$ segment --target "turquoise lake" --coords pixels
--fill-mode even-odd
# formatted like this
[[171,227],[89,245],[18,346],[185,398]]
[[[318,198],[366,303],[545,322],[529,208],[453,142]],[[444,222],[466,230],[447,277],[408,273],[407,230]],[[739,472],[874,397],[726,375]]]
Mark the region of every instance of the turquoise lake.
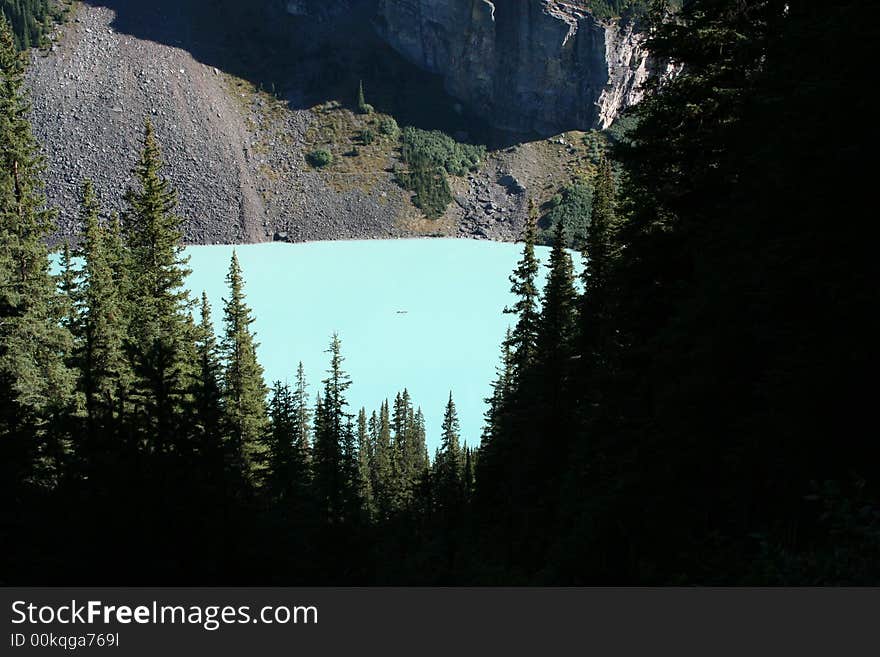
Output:
[[[233,249],[237,252],[246,282],[247,302],[254,311],[259,356],[268,385],[277,380],[292,382],[298,362],[303,361],[312,402],[326,374],[329,341],[334,331],[340,335],[346,368],[353,382],[349,392],[350,411],[355,414],[362,405],[369,413],[405,387],[426,416],[428,446],[432,455],[438,443],[443,412],[450,390],[458,408],[463,438],[471,445],[479,444],[486,398],[499,361],[500,344],[513,317],[502,312],[511,301],[509,276],[521,255],[522,245],[461,239],[404,239],[187,247],[192,272],[187,284],[195,297],[206,291],[212,304],[215,329],[221,331],[222,300],[226,295],[225,279]],[[550,248],[539,247],[538,256],[546,263]]]

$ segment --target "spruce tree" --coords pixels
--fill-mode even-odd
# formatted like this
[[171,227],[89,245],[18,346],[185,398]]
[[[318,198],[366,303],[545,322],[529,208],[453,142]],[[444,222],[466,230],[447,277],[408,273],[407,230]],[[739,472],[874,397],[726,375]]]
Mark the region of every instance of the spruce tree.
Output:
[[119,427],[120,431],[125,431],[125,420],[131,413],[132,404],[130,398],[135,378],[131,366],[130,350],[126,347],[127,333],[131,316],[131,277],[129,273],[130,254],[127,250],[121,216],[115,212],[111,216],[109,222],[104,231],[104,250],[116,295],[116,302],[114,312],[114,322],[122,332],[123,353],[126,357],[120,364],[120,378],[118,387],[117,416],[120,420]]
[[80,313],[79,282],[78,275],[73,262],[73,256],[69,241],[65,240],[62,246],[59,262],[60,273],[58,277],[58,283],[62,312],[62,324],[75,339],[80,332]]
[[295,443],[302,452],[307,464],[310,459],[311,443],[311,412],[309,405],[308,387],[302,361],[297,368],[292,400],[295,414]]
[[370,452],[371,456],[370,460],[371,480],[374,486],[375,491],[375,469],[377,457],[379,430],[379,417],[376,411],[373,409],[367,422],[367,431],[370,442]]
[[135,377],[132,402],[136,405],[136,420],[148,452],[161,455],[188,450],[182,447],[187,429],[182,415],[195,365],[192,319],[190,313],[190,298],[183,284],[188,273],[181,240],[181,219],[174,212],[176,196],[167,180],[161,175],[162,161],[152,124],[146,121],[142,152],[133,171],[137,184],[126,192],[127,207],[123,223],[126,252],[124,259],[128,321],[126,347]]
[[229,437],[233,467],[254,484],[259,481],[265,455],[262,440],[267,424],[266,400],[268,393],[263,377],[263,370],[257,359],[257,347],[251,327],[254,321],[250,308],[246,304],[242,271],[236,254],[234,250],[226,280],[229,291],[229,298],[224,300],[224,332],[221,342],[221,350],[224,367],[223,385],[225,420]]
[[[615,203],[616,192],[611,162],[604,156],[599,165],[593,198],[591,220],[587,237],[585,254],[586,266],[582,275],[583,293],[581,297],[579,322],[581,335],[579,348],[582,367],[591,370],[602,367],[603,353],[607,351],[604,336],[609,335],[609,304],[610,298],[608,289],[612,255],[612,234],[616,224]],[[585,372],[583,376],[592,376]],[[593,376],[599,373],[594,371]]]
[[585,298],[594,297],[603,290],[607,284],[611,254],[611,234],[616,222],[615,215],[615,200],[616,192],[611,161],[604,155],[600,161],[595,183],[591,209],[591,222],[588,232],[584,256],[587,264],[583,274],[584,288],[588,293]]
[[291,513],[302,509],[309,483],[307,459],[300,440],[296,405],[293,393],[288,385],[276,382],[273,388],[269,409],[270,420],[268,465],[266,477],[268,493],[275,503]]
[[538,308],[539,294],[537,283],[539,264],[535,254],[536,224],[531,212],[523,232],[523,254],[510,278],[512,294],[517,298],[512,307],[505,309],[506,313],[515,315],[517,320],[508,340],[507,344],[511,351],[511,377],[516,382],[523,380],[532,364],[536,351],[539,315]]
[[105,241],[105,250],[108,266],[112,274],[120,303],[119,311],[121,320],[127,324],[128,318],[127,314],[128,310],[127,298],[129,298],[130,282],[128,271],[129,256],[126,247],[121,217],[118,213],[113,213],[104,233]]
[[411,433],[410,448],[411,468],[415,482],[428,470],[429,460],[426,443],[426,424],[424,414],[420,406],[415,411],[413,417]]
[[333,443],[326,431],[326,417],[322,395],[320,391],[316,395],[313,416],[313,441],[311,455],[312,490],[316,505],[316,509],[323,521],[331,522],[335,519],[331,513],[337,498],[333,494],[335,483],[335,467]]
[[312,415],[309,405],[308,386],[306,380],[303,364],[299,362],[297,369],[294,385],[291,391],[290,403],[292,414],[292,466],[290,470],[291,486],[289,492],[290,500],[289,507],[291,515],[303,523],[312,510],[311,487],[312,483],[311,424]]
[[392,476],[393,506],[397,509],[406,508],[412,503],[416,490],[428,468],[428,459],[426,451],[426,437],[424,417],[421,409],[414,409],[409,391],[405,388],[395,399],[391,423],[393,431],[391,458]]
[[484,400],[487,405],[487,409],[484,415],[484,425],[481,440],[481,449],[488,449],[493,440],[501,431],[503,424],[503,420],[512,391],[513,380],[512,375],[512,360],[511,339],[512,331],[508,327],[501,348],[501,362],[496,368],[496,380],[492,383],[491,396]]
[[463,498],[463,472],[465,464],[460,444],[460,424],[451,391],[445,410],[441,428],[442,432],[441,443],[434,465],[435,483],[435,495],[438,504],[442,510],[453,510],[459,507]]
[[390,418],[390,425],[392,432],[391,465],[392,469],[391,475],[393,496],[392,506],[397,510],[404,508],[409,500],[409,483],[410,479],[407,438],[407,428],[409,409],[404,394],[409,395],[405,392],[396,394]]
[[388,399],[382,402],[379,415],[370,423],[376,428],[370,430],[374,437],[374,445],[373,449],[374,459],[372,470],[373,474],[373,490],[378,513],[382,519],[389,517],[394,509],[394,502],[396,498],[395,483],[393,476],[393,448]]
[[372,449],[373,445],[369,433],[366,412],[363,408],[359,411],[357,422],[358,481],[358,493],[360,498],[365,519],[369,520],[373,518],[376,512],[374,494],[372,483],[372,469],[371,465],[373,460]]
[[342,439],[342,471],[341,478],[343,482],[343,511],[346,521],[358,521],[369,520],[370,516],[364,511],[368,509],[366,501],[361,498],[361,484],[358,451],[357,436],[353,415],[347,414],[343,430]]
[[123,301],[109,260],[107,229],[100,224],[99,209],[91,182],[87,180],[83,186],[81,206],[82,237],[79,255],[82,259],[82,288],[81,292],[82,314],[79,364],[80,368],[80,388],[84,397],[87,421],[88,457],[94,460],[108,459],[111,463],[119,458],[119,440],[112,440],[119,432],[123,411],[122,406],[126,388],[130,382],[123,344],[126,329],[122,312]]
[[346,521],[351,501],[357,497],[356,492],[350,489],[355,480],[357,469],[356,461],[351,462],[355,454],[353,433],[350,429],[350,416],[347,410],[346,394],[352,382],[342,368],[341,344],[338,335],[334,334],[328,352],[332,355],[327,378],[323,381],[324,387],[315,413],[315,439],[313,450],[314,489],[322,512],[329,523],[334,524]]
[[570,462],[575,420],[574,406],[580,390],[575,390],[572,379],[577,333],[578,315],[577,311],[578,297],[575,287],[572,260],[567,250],[564,225],[561,220],[556,227],[543,296],[539,326],[534,379],[531,383],[531,408],[528,419],[520,422],[520,427],[532,436],[519,444],[516,474],[522,484],[518,487],[525,495],[522,504],[526,513],[531,512],[535,516],[527,522],[537,535],[531,540],[534,545],[551,532],[562,492],[563,474]]
[[363,81],[361,80],[359,83],[357,98],[357,109],[360,114],[370,114],[374,111],[373,107],[366,102],[365,97]]
[[475,467],[473,450],[465,443],[463,449],[464,455],[463,484],[463,488],[466,502],[469,502],[473,494],[475,479]]
[[543,295],[541,314],[538,323],[538,343],[536,351],[536,359],[540,372],[540,385],[543,390],[544,400],[552,406],[551,412],[557,412],[562,387],[569,370],[574,352],[577,324],[577,294],[574,283],[574,273],[572,260],[567,250],[564,225],[560,220],[556,226],[553,245],[548,266],[549,271]]
[[288,492],[287,487],[292,481],[288,476],[288,469],[292,459],[293,451],[293,435],[295,422],[290,387],[277,380],[272,387],[268,410],[270,420],[268,430],[268,444],[267,465],[265,474],[266,482],[266,492],[275,503],[283,503]]
[[196,449],[202,458],[202,467],[208,469],[217,477],[221,477],[226,460],[224,450],[226,446],[224,437],[225,423],[223,385],[223,368],[211,314],[211,307],[206,293],[202,292],[200,309],[200,321],[196,329],[195,342],[198,367],[193,384],[194,429]]
[[[531,216],[523,233],[523,254],[510,279],[516,302],[507,312],[516,316],[517,321],[504,345],[506,363],[497,383],[490,408],[489,425],[484,432],[477,479],[477,505],[486,517],[486,534],[507,550],[522,551],[528,560],[534,558],[532,547],[520,542],[527,533],[526,527],[537,523],[542,514],[536,504],[542,484],[542,469],[536,457],[540,451],[539,442],[549,429],[541,424],[542,415],[538,361],[540,355],[542,314],[538,307],[539,293],[537,287],[539,264],[535,254],[535,221]],[[546,540],[544,529],[539,540]]]

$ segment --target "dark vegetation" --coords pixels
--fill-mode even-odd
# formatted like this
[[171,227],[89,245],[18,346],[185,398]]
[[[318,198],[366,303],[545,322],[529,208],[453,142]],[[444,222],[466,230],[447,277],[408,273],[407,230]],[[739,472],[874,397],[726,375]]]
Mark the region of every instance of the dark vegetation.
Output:
[[361,80],[359,84],[357,100],[357,109],[360,114],[370,115],[374,112],[374,107],[366,102],[365,97],[363,81]]
[[53,0],[0,0],[0,13],[6,16],[12,28],[16,45],[21,50],[26,50],[34,46],[39,46],[43,44],[44,38],[55,22],[63,16],[70,3]]
[[665,11],[681,11],[685,0],[574,0],[573,4],[589,9],[594,16],[601,19],[609,19],[621,17],[626,18],[644,19],[648,17],[651,10],[660,7]]
[[650,0],[583,0],[579,3],[573,3],[583,5],[591,11],[596,17],[605,19],[634,14],[641,15],[646,13],[651,3]]
[[560,224],[565,226],[570,245],[577,248],[583,247],[591,217],[591,210],[593,194],[593,186],[585,180],[577,180],[566,186],[546,204],[546,212],[539,223],[541,229],[539,242],[547,244],[552,243],[552,238],[554,227]]
[[328,151],[324,149],[317,149],[307,154],[306,159],[311,166],[317,169],[325,167],[331,164],[333,160],[332,154]]
[[[542,205],[540,218],[538,222],[537,243],[544,245],[552,245],[558,223],[564,224],[569,247],[583,251],[587,239],[591,217],[594,191],[603,160],[609,157],[610,150],[625,142],[636,125],[631,117],[623,115],[608,129],[603,131],[591,130],[583,135],[582,140],[588,150],[589,166],[587,171],[580,172],[567,184],[561,187],[558,192]],[[620,166],[611,166],[615,185],[619,185],[621,175]]]
[[427,131],[407,126],[401,133],[401,158],[405,169],[397,172],[397,179],[404,188],[414,192],[413,203],[429,217],[437,217],[443,214],[453,198],[446,175],[464,176],[469,172],[477,170],[485,154],[485,147],[459,143],[444,133],[437,131]]
[[384,135],[396,139],[400,133],[400,129],[396,120],[392,117],[388,116],[383,116],[379,123],[379,131]]
[[349,385],[337,337],[330,342],[328,375],[307,405],[303,380],[267,392],[256,358],[241,270],[233,260],[219,338],[215,336],[205,303],[195,317],[180,285],[184,272],[171,191],[161,178],[159,152],[148,126],[126,213],[119,219],[101,217],[88,185],[83,192],[83,268],[67,263],[57,280],[50,276],[44,239],[53,216],[43,209],[41,167],[22,109],[20,61],[8,30],[0,43],[0,358],[0,580],[11,583],[110,583],[853,584],[880,584],[879,446],[872,431],[877,300],[869,216],[864,213],[866,139],[805,139],[841,119],[835,98],[848,98],[847,121],[869,127],[877,114],[868,95],[851,93],[872,75],[871,49],[878,37],[874,3],[854,0],[829,7],[773,0],[692,0],[679,21],[654,28],[651,49],[686,64],[683,75],[656,88],[637,109],[637,126],[615,149],[623,171],[619,186],[607,159],[601,160],[592,197],[582,294],[574,284],[563,221],[557,222],[547,285],[536,289],[536,221],[527,224],[522,257],[510,280],[516,299],[480,447],[473,452],[459,445],[453,402],[448,405],[441,449],[431,462],[423,452],[423,423],[405,391],[374,413],[350,414],[344,399]]

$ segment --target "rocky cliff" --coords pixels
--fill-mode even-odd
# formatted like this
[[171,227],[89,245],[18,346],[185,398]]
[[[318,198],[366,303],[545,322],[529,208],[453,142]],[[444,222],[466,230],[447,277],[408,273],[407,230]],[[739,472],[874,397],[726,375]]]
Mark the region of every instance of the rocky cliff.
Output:
[[[270,0],[275,11],[316,23],[338,24],[342,17],[358,16],[344,29],[358,31],[372,27],[389,46],[421,69],[443,77],[447,92],[500,130],[549,136],[571,129],[607,128],[622,111],[640,101],[643,95],[643,84],[651,74],[670,75],[674,70],[659,66],[649,55],[638,20],[631,17],[602,20],[590,13],[591,0]],[[272,22],[281,26],[285,23],[273,15]]]
[[[448,91],[499,128],[517,132],[535,132],[546,135],[570,129],[606,128],[622,110],[641,99],[641,85],[649,75],[651,64],[641,35],[630,20],[598,21],[581,2],[577,4],[544,0],[377,0],[376,29],[392,47],[421,68],[443,76]],[[290,8],[305,11],[306,0],[289,3]]]

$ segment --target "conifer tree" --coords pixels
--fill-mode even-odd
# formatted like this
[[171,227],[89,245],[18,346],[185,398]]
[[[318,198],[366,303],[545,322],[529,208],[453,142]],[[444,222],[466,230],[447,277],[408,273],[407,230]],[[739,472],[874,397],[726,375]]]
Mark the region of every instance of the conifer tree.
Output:
[[391,428],[389,416],[389,405],[387,399],[382,403],[378,417],[371,418],[371,432],[374,436],[374,444],[373,451],[374,457],[372,469],[373,477],[373,489],[377,510],[381,518],[388,518],[394,508],[395,493],[393,475],[393,452]]
[[51,275],[45,241],[53,225],[53,212],[47,209],[43,191],[45,166],[28,121],[29,108],[24,89],[24,62],[18,51],[8,22],[0,15],[0,444],[1,478],[7,483],[41,479],[49,483],[57,480],[59,467],[65,454],[64,437],[54,430],[63,416],[70,411],[74,378],[66,363],[72,345],[70,333],[60,324],[62,307]]
[[501,362],[496,368],[496,378],[492,385],[491,396],[485,399],[487,409],[484,418],[485,422],[481,440],[481,448],[487,448],[501,429],[503,417],[506,411],[506,406],[510,399],[513,381],[512,374],[512,358],[511,339],[512,331],[508,327],[501,348]]
[[320,390],[316,395],[313,417],[313,441],[311,453],[311,465],[312,489],[318,512],[325,521],[332,521],[331,508],[336,500],[332,493],[335,482],[335,469],[328,467],[334,463],[333,458],[335,454],[332,441],[330,441],[326,431],[326,417],[322,395]]
[[369,433],[366,412],[362,407],[358,415],[357,424],[358,478],[358,489],[364,515],[367,520],[372,519],[376,513],[374,494],[372,483],[372,471],[371,464],[373,460],[372,453],[372,443]]
[[366,102],[365,97],[363,81],[361,80],[359,83],[357,99],[357,109],[360,114],[371,114],[373,111],[373,107]]
[[435,495],[438,504],[442,510],[453,510],[458,508],[462,501],[463,495],[463,472],[465,464],[460,444],[460,426],[456,408],[453,399],[451,391],[445,410],[441,428],[442,432],[441,443],[434,465],[435,473]]
[[105,242],[105,250],[108,266],[112,274],[120,303],[120,320],[127,323],[127,319],[129,291],[128,264],[129,255],[127,251],[123,232],[122,221],[118,213],[113,213],[104,232]]
[[532,439],[519,443],[517,468],[521,481],[529,482],[523,488],[528,491],[522,504],[533,505],[540,510],[531,525],[546,527],[539,532],[550,532],[549,524],[555,512],[564,471],[569,465],[575,418],[573,410],[577,396],[572,384],[573,360],[576,350],[578,315],[577,311],[578,297],[575,287],[572,260],[566,248],[565,227],[561,220],[556,225],[553,245],[548,266],[549,270],[544,290],[539,325],[533,388],[531,392],[532,406],[528,419],[520,422],[520,428],[532,434]]
[[548,267],[549,271],[543,295],[542,308],[538,323],[538,331],[539,339],[536,351],[536,359],[540,369],[541,385],[545,392],[545,400],[554,405],[553,412],[559,411],[555,407],[564,378],[570,368],[571,359],[574,354],[574,343],[577,325],[577,294],[574,284],[574,274],[572,260],[566,248],[564,223],[560,221],[556,226],[553,246]]
[[291,483],[288,470],[292,460],[293,451],[293,436],[295,421],[290,389],[288,385],[276,380],[272,387],[268,409],[270,421],[268,431],[268,449],[266,475],[266,486],[267,492],[273,501],[283,500],[287,495],[287,485]]
[[408,504],[410,474],[409,469],[407,434],[407,427],[410,410],[408,403],[408,393],[406,391],[396,394],[390,418],[390,425],[392,432],[391,464],[392,470],[391,476],[392,482],[393,500],[392,505],[397,511],[403,508]]
[[343,511],[344,519],[350,522],[354,521],[369,520],[370,516],[364,511],[368,509],[365,501],[361,497],[361,484],[358,451],[357,436],[353,415],[347,413],[342,436],[342,466],[341,479],[343,483],[342,491]]
[[110,441],[118,431],[123,411],[122,406],[126,387],[130,384],[123,344],[125,329],[122,307],[123,303],[111,266],[106,230],[100,223],[98,206],[91,181],[86,181],[83,186],[81,206],[83,229],[80,253],[82,260],[82,288],[81,292],[82,314],[80,349],[80,386],[85,402],[88,441],[91,447],[89,455],[92,459],[100,459],[102,454],[111,461],[118,457],[118,441],[113,441],[117,451],[114,457]]
[[290,513],[301,521],[311,512],[312,461],[311,448],[311,438],[312,430],[311,423],[312,415],[309,404],[308,386],[306,380],[303,364],[299,362],[297,369],[294,385],[291,391],[290,403],[292,411],[292,466],[290,476],[293,482],[290,491]]
[[370,462],[371,480],[374,485],[375,492],[375,475],[379,435],[379,416],[374,409],[371,413],[367,423],[367,431],[370,442],[370,449],[371,457]]
[[298,365],[292,396],[292,400],[295,416],[295,443],[302,453],[307,464],[310,460],[311,412],[309,406],[308,386],[305,375],[303,363],[301,361]]
[[391,422],[393,434],[391,466],[392,474],[393,506],[397,509],[403,509],[411,504],[414,495],[428,468],[428,459],[426,449],[426,437],[424,415],[421,410],[413,408],[412,399],[408,390],[404,389],[395,399]]
[[410,458],[412,463],[411,468],[416,482],[427,471],[430,463],[427,450],[426,439],[426,424],[424,414],[420,406],[416,410],[413,416],[410,445]]
[[353,433],[350,429],[350,416],[347,411],[346,393],[352,382],[342,368],[341,344],[338,335],[334,334],[328,352],[332,355],[327,377],[323,382],[324,388],[315,413],[315,442],[313,448],[314,489],[322,512],[331,524],[345,521],[351,500],[356,498],[356,492],[349,488],[356,479],[356,461],[350,464],[350,459],[355,456],[355,449],[350,449],[349,442],[354,443]]
[[465,441],[463,451],[465,456],[463,474],[463,488],[465,497],[465,501],[469,502],[473,494],[475,479],[475,467],[473,451]]
[[63,242],[59,263],[60,273],[58,277],[58,285],[60,292],[60,299],[62,311],[62,326],[75,337],[80,333],[79,323],[80,305],[78,276],[73,261],[73,256],[69,241]]
[[505,339],[502,343],[501,363],[497,368],[497,376],[492,385],[492,395],[485,400],[488,406],[479,449],[479,469],[475,462],[471,464],[475,472],[479,470],[479,476],[475,476],[475,491],[485,508],[504,503],[504,490],[508,473],[508,461],[511,451],[510,443],[516,430],[516,425],[512,418],[517,405],[513,403],[514,388],[512,330],[508,328]]
[[152,124],[146,121],[142,152],[133,171],[137,185],[126,192],[127,207],[123,224],[126,252],[124,259],[128,321],[126,347],[135,377],[133,401],[137,406],[137,420],[148,452],[161,455],[175,451],[185,439],[182,410],[186,402],[195,363],[190,297],[183,284],[188,273],[181,240],[181,219],[174,212],[176,196],[167,180],[161,175],[162,161]]
[[135,378],[131,365],[131,353],[127,346],[127,330],[130,324],[132,314],[131,307],[132,290],[129,266],[131,255],[127,249],[121,215],[115,211],[111,216],[109,222],[104,231],[105,244],[104,250],[116,293],[115,322],[122,332],[122,341],[123,353],[126,357],[120,364],[120,379],[118,389],[117,412],[121,431],[125,431],[125,419],[131,415],[131,392]]
[[359,454],[363,452],[364,459],[367,470],[369,472],[374,461],[374,442],[371,437],[370,432],[370,428],[371,424],[367,417],[366,408],[361,408],[358,414],[357,421],[357,428],[358,448]]
[[511,308],[504,309],[506,313],[515,315],[517,320],[507,343],[511,351],[511,377],[514,382],[519,382],[524,379],[533,362],[536,348],[539,316],[538,306],[539,294],[537,283],[539,264],[535,254],[536,225],[532,211],[523,232],[523,254],[510,278],[511,284],[511,291],[517,299]]
[[224,367],[223,384],[225,419],[229,436],[233,467],[254,483],[259,481],[265,455],[262,440],[267,424],[266,398],[268,393],[263,377],[263,370],[257,359],[257,347],[251,327],[254,321],[250,308],[246,305],[242,272],[236,253],[233,251],[227,278],[229,298],[224,300],[224,333],[221,342],[221,350]]
[[594,369],[602,365],[596,360],[602,360],[600,353],[605,351],[602,346],[602,337],[609,321],[609,295],[608,288],[612,254],[612,233],[616,224],[615,205],[616,190],[610,161],[604,156],[599,164],[592,204],[591,221],[588,231],[584,256],[587,264],[582,275],[583,293],[581,297],[579,322],[581,335],[579,350],[582,355],[582,368]]
[[270,421],[269,434],[269,449],[267,475],[267,487],[271,498],[289,512],[301,511],[304,503],[309,484],[308,465],[300,437],[296,405],[293,393],[288,385],[276,382],[273,388],[269,409]]
[[206,293],[202,292],[200,309],[200,322],[196,328],[195,341],[198,369],[193,384],[194,427],[196,447],[203,460],[202,467],[207,468],[217,476],[221,476],[225,461],[224,420],[223,369],[211,314],[211,307]]
[[588,232],[584,256],[587,264],[583,274],[584,288],[592,294],[587,296],[594,296],[607,285],[609,263],[611,256],[611,233],[615,225],[615,197],[616,193],[611,162],[607,157],[603,156],[599,164],[599,168],[595,183],[591,209],[591,222]]
[[401,450],[404,449],[405,439],[407,431],[407,425],[409,409],[409,398],[408,391],[405,390],[401,393],[400,391],[395,397],[393,411],[391,416],[391,420],[395,443]]

